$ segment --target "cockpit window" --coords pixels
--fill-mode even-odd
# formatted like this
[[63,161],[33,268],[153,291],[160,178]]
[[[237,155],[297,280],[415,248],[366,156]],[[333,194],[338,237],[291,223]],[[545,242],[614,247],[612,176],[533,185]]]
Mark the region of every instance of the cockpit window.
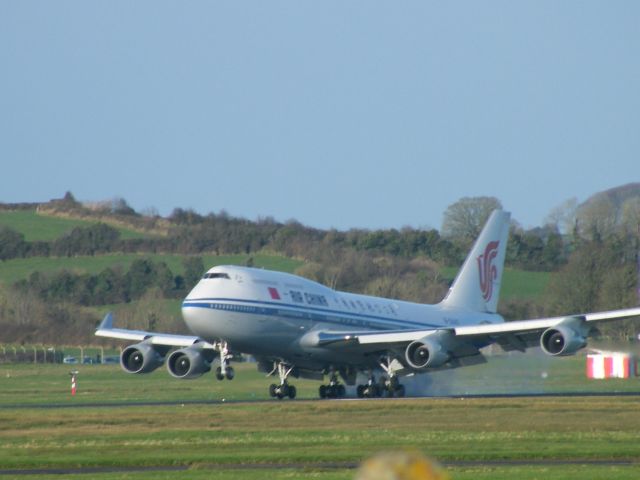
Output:
[[230,279],[229,275],[226,273],[221,273],[218,272],[214,273],[206,273],[203,278],[206,279],[212,279],[217,278]]

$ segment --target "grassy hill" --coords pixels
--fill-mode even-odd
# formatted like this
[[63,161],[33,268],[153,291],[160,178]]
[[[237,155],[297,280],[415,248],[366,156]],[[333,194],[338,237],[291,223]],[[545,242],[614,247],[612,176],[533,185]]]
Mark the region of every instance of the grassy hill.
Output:
[[[172,254],[114,254],[92,256],[17,258],[0,263],[0,283],[7,285],[28,277],[33,272],[51,273],[62,270],[67,270],[79,273],[96,274],[108,267],[118,267],[126,271],[134,260],[141,258],[147,258],[155,262],[165,262],[175,275],[182,274],[184,255]],[[68,218],[32,210],[0,211],[0,226],[6,226],[24,234],[27,241],[49,241],[57,239],[74,228],[89,226],[99,221],[98,217],[94,220],[78,218]],[[503,281],[501,296],[502,300],[520,299],[525,300],[534,300],[543,295],[551,274],[544,272],[533,272],[511,269],[506,269]],[[258,267],[292,273],[305,262],[277,255],[258,254],[248,255],[202,255],[205,268],[223,264],[244,265],[251,256],[254,266]],[[121,225],[113,224],[123,239],[147,237],[151,235]],[[458,267],[446,267],[441,271],[445,278],[452,281],[458,271]]]
[[[510,268],[506,268],[503,276],[500,296],[501,300],[510,300],[514,299],[531,300],[535,300],[543,296],[552,274],[548,272],[531,272]],[[447,267],[442,270],[443,276],[452,282],[458,272],[458,267]]]
[[[15,211],[0,211],[0,226],[6,226],[23,234],[26,241],[49,241],[54,240],[69,232],[74,228],[79,227],[87,227],[98,222],[96,221],[67,218],[40,214],[33,210],[17,210]],[[121,239],[142,238],[148,235],[130,229],[114,226],[120,233]]]
[[[157,262],[165,262],[174,274],[183,274],[182,260],[187,257],[180,255],[155,254],[111,254],[105,255],[69,257],[38,257],[8,260],[0,264],[0,283],[11,284],[19,280],[28,278],[30,274],[36,271],[43,273],[50,273],[65,269],[73,272],[95,274],[109,267],[114,268],[119,267],[126,271],[134,260],[144,258]],[[229,264],[234,265],[244,265],[251,256],[255,267],[281,271],[291,273],[304,263],[302,261],[274,255],[202,255],[203,263],[207,269],[217,265]]]

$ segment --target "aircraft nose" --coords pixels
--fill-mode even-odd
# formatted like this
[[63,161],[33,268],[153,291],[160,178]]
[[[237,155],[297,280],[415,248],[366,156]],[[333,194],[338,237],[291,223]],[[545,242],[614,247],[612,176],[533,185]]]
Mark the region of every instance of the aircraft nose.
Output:
[[185,322],[187,323],[194,318],[194,309],[193,304],[190,303],[189,300],[184,300],[181,307],[182,316]]

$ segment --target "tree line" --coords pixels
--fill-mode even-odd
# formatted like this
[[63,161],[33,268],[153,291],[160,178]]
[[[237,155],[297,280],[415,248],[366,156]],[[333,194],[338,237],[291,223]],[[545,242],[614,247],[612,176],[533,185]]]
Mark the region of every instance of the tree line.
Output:
[[[60,238],[47,242],[27,242],[22,234],[5,227],[0,229],[0,259],[40,256],[66,256],[137,252],[186,254],[182,274],[173,273],[166,264],[142,258],[134,261],[127,270],[121,267],[107,268],[96,274],[62,271],[49,274],[35,272],[28,278],[0,290],[0,322],[7,338],[24,338],[49,332],[46,325],[57,325],[55,332],[65,332],[69,335],[84,335],[90,342],[93,328],[99,319],[82,308],[116,304],[137,306],[125,311],[125,323],[132,328],[161,327],[176,330],[182,328],[161,309],[161,299],[182,298],[201,276],[205,268],[199,254],[250,254],[266,251],[305,260],[296,273],[336,289],[433,304],[443,298],[450,281],[442,276],[442,265],[459,267],[491,211],[500,207],[499,201],[491,197],[464,198],[449,207],[441,230],[412,228],[375,230],[354,229],[347,231],[313,229],[294,221],[280,223],[268,217],[254,221],[233,217],[225,213],[202,215],[190,210],[176,209],[164,221],[165,234],[136,239],[122,239],[117,229],[102,222],[75,228]],[[518,319],[628,307],[637,304],[639,240],[636,230],[623,222],[617,225],[598,220],[592,209],[589,224],[582,224],[575,218],[571,229],[552,222],[541,228],[524,230],[514,221],[511,226],[506,261],[508,266],[531,271],[553,271],[552,280],[548,291],[541,301],[516,299],[500,303],[500,313],[507,319]],[[631,335],[634,326],[630,323],[615,323],[603,328],[614,335]],[[139,215],[119,202],[112,202],[119,218],[130,216],[135,222]],[[85,321],[82,333],[68,331],[77,327],[80,318]],[[72,209],[75,200],[68,198],[62,203]],[[564,224],[571,226],[568,215],[563,211]]]
[[26,279],[16,282],[13,286],[13,290],[20,293],[33,296],[48,302],[67,303],[83,306],[96,306],[126,303],[139,300],[151,289],[157,289],[163,298],[182,298],[200,278],[205,268],[201,257],[187,257],[183,260],[184,274],[174,274],[164,261],[157,262],[143,258],[134,260],[126,271],[119,267],[109,267],[96,274],[78,273],[67,270],[62,270],[48,274],[35,271]]
[[[445,238],[435,229],[426,230],[411,228],[375,230],[354,229],[347,231],[321,230],[305,226],[297,222],[278,223],[271,219],[264,219],[254,222],[221,214],[198,215],[194,212],[177,209],[168,218],[170,226],[167,235],[122,239],[119,230],[102,222],[76,228],[53,241],[27,241],[23,234],[6,226],[0,227],[0,260],[36,257],[67,257],[113,253],[155,253],[197,255],[208,253],[221,254],[253,254],[265,250],[286,256],[313,260],[313,253],[320,249],[350,249],[361,252],[407,258],[423,256],[448,266],[460,265],[466,255],[470,244],[464,237],[450,236]],[[567,244],[559,232],[539,229],[526,231],[514,226],[509,241],[508,265],[527,270],[555,270],[565,259]]]

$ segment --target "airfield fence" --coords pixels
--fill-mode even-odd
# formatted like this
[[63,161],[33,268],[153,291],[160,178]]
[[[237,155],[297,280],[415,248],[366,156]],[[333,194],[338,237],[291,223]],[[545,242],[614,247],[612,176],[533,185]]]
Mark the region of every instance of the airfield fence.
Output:
[[117,363],[120,350],[107,349],[99,346],[62,346],[40,345],[26,345],[0,344],[0,364],[21,363],[44,364],[63,363],[76,364],[98,364]]

